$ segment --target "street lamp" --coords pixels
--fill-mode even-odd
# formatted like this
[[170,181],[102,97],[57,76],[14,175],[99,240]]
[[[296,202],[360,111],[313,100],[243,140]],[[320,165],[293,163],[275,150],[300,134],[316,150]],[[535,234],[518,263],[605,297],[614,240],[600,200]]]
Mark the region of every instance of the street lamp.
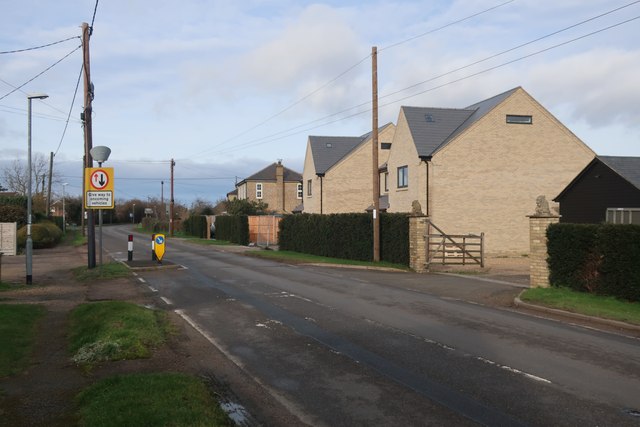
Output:
[[66,218],[65,199],[65,188],[68,183],[63,183],[62,186],[62,198],[63,212],[62,219],[63,217],[62,226],[63,234],[66,234]]
[[[97,146],[90,149],[90,154],[93,159],[98,162],[99,167],[101,167],[103,162],[104,162],[108,159],[111,152],[111,148],[104,146]],[[102,240],[102,233],[103,213],[101,207],[99,210],[99,250],[100,248],[99,257],[99,262],[102,267],[102,253],[103,249]]]
[[44,99],[49,96],[41,93],[27,94],[28,106],[28,172],[27,214],[27,227],[26,250],[26,284],[28,285],[32,284],[32,267],[33,245],[31,230],[32,220],[32,165],[31,142],[31,111],[32,99]]
[[133,203],[132,216],[132,224],[136,225],[135,224],[135,203]]

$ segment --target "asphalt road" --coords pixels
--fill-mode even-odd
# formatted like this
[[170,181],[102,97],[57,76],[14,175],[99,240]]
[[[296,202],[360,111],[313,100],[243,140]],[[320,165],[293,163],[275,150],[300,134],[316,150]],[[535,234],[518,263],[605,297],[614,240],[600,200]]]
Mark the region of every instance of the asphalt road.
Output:
[[[481,295],[517,293],[517,289],[504,284],[448,276],[287,265],[226,252],[169,238],[164,258],[185,268],[141,273],[146,283],[164,303],[199,330],[207,339],[305,423],[313,425],[561,425],[640,426],[640,343],[638,339],[527,315],[514,311],[473,303]],[[115,258],[126,259],[126,242],[130,227],[104,227],[104,246]],[[136,235],[135,258],[150,258],[149,236]]]

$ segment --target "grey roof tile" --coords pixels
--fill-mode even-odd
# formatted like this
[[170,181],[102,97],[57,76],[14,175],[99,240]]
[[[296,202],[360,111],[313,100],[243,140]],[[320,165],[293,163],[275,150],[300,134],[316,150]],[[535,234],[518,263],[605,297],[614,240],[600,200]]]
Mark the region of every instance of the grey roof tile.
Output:
[[640,189],[640,157],[605,156],[597,156],[597,158],[610,168],[632,184],[637,188]]
[[321,136],[309,136],[309,140],[313,157],[316,174],[323,174],[334,165],[343,158],[363,141],[363,137],[343,137]]
[[[240,182],[253,181],[276,181],[276,169],[277,163],[274,163],[270,165],[250,176],[246,178]],[[302,179],[302,175],[284,166],[283,174],[284,172],[284,182],[301,181]]]

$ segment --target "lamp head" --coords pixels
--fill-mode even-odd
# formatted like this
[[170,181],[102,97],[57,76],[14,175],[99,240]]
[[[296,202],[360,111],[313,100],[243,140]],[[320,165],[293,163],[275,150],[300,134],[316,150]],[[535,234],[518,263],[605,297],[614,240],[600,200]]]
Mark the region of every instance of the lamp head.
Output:
[[99,163],[101,163],[107,161],[111,152],[111,148],[104,146],[96,146],[96,147],[91,148],[90,153],[93,159]]
[[30,99],[45,99],[49,96],[43,93],[34,93],[32,94],[27,94],[27,98]]

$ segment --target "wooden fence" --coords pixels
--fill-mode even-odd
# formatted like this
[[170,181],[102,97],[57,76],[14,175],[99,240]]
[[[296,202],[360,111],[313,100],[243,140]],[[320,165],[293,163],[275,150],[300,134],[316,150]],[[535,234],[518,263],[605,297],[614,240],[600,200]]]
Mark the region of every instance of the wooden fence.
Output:
[[279,223],[282,218],[280,216],[266,215],[262,215],[258,216],[248,216],[249,232],[249,241],[259,246],[265,246],[267,247],[278,244]]

